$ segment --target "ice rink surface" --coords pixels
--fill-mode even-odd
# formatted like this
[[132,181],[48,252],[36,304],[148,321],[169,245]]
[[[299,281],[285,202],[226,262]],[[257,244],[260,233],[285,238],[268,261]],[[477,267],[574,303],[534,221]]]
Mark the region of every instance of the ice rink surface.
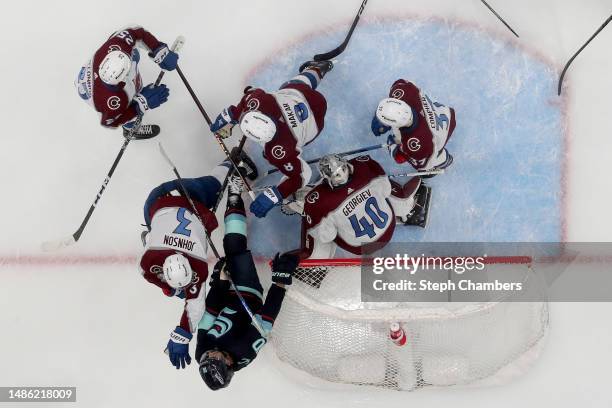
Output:
[[[360,2],[354,0],[182,2],[175,4],[159,1],[39,2],[30,0],[7,4],[0,16],[0,30],[6,39],[3,51],[3,96],[0,100],[4,133],[0,179],[5,190],[0,220],[4,233],[0,238],[0,324],[2,328],[0,386],[78,386],[78,407],[237,405],[241,403],[258,407],[433,406],[477,407],[556,406],[609,407],[612,403],[608,388],[612,333],[609,304],[551,304],[551,334],[541,359],[522,379],[496,388],[430,390],[402,394],[355,387],[350,392],[323,390],[286,373],[269,346],[249,368],[237,374],[229,389],[214,393],[205,390],[194,366],[178,373],[161,353],[180,313],[181,303],[166,298],[140,277],[136,266],[143,201],[151,188],[173,176],[151,141],[131,143],[80,242],[62,253],[50,255],[39,252],[40,242],[70,234],[77,228],[123,141],[119,133],[99,127],[97,115],[79,99],[72,84],[80,66],[112,31],[129,24],[140,24],[168,43],[181,33],[188,38],[179,63],[211,117],[239,98],[246,84],[275,87],[291,76],[300,62],[335,45],[343,36]],[[325,135],[305,157],[317,156],[333,145],[340,149],[377,143],[367,132],[373,110],[396,76],[412,79],[436,97],[457,109],[458,128],[449,145],[456,162],[445,177],[434,181],[432,229],[404,239],[457,240],[610,241],[612,187],[608,180],[608,156],[612,149],[612,123],[609,118],[612,26],[605,29],[574,63],[567,76],[563,97],[556,97],[556,79],[566,61],[612,12],[611,4],[598,0],[574,1],[530,0],[491,3],[521,36],[518,40],[477,0],[371,0],[352,44],[320,88],[330,100],[330,117]],[[172,90],[169,103],[147,115],[146,121],[160,124],[164,132],[159,138],[185,178],[206,175],[223,157],[177,76],[169,73],[164,80]],[[152,82],[158,68],[146,60],[141,65],[145,82]],[[260,241],[285,243],[295,235],[275,236],[272,229]],[[259,253],[275,252],[274,248],[261,247]]]

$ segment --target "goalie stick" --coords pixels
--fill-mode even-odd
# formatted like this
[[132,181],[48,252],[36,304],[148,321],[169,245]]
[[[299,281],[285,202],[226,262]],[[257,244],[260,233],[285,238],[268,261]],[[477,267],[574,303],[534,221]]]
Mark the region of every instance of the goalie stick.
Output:
[[317,61],[331,60],[341,54],[346,48],[358,23],[367,3],[368,0],[363,0],[363,1],[351,26],[347,35],[344,40],[339,46],[332,50],[326,53],[318,54],[314,56],[314,60]]
[[[365,147],[349,151],[338,153],[341,156],[346,156],[371,151],[386,147],[388,145],[386,144],[379,144]],[[317,158],[309,160],[305,163],[309,164],[313,164],[319,162],[323,156]],[[274,174],[280,170],[277,169],[271,169],[267,171],[266,175]]]
[[[77,230],[71,236],[65,237],[55,241],[46,241],[41,246],[43,251],[47,252],[52,251],[56,251],[76,243],[80,238],[94,211],[111,178],[114,173],[117,166],[134,135],[138,131],[144,115],[138,115],[123,144],[103,182],[98,192],[94,201],[90,207],[85,217]],[[178,52],[184,44],[185,40],[184,36],[178,36],[172,46],[172,50]],[[166,71],[162,70],[155,81],[155,86],[159,85]]]
[[[186,198],[189,203],[191,210],[201,223],[204,228],[205,224],[194,203],[188,191],[183,184],[183,180],[174,164],[169,157],[164,149],[160,141],[159,146],[160,152],[173,171],[177,179],[182,195]],[[250,317],[253,324],[261,335],[262,337],[267,338],[267,336],[264,330],[261,326],[239,291],[232,280],[229,271],[225,270],[229,281],[232,288],[235,292],[244,309]],[[207,241],[213,252],[214,256],[219,260],[221,257],[212,240],[209,232],[205,229]]]
[[391,178],[411,177],[422,176],[437,175],[446,173],[444,169],[440,169],[438,170],[420,171],[408,173],[392,174],[387,177]]
[[560,76],[558,84],[558,95],[560,96],[562,92],[562,84],[566,73],[572,63],[575,59],[589,44],[612,20],[612,14],[589,39],[570,59],[565,66]]

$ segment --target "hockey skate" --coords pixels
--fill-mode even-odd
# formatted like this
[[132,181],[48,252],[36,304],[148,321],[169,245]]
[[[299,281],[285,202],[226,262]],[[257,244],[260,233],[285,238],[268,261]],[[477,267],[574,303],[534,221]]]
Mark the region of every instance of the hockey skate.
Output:
[[[131,135],[131,140],[141,140],[150,139],[160,134],[160,126],[152,124],[147,125],[140,125],[138,129]],[[130,137],[130,129],[123,127],[123,136],[126,138]]]
[[228,182],[228,194],[231,195],[241,195],[245,190],[244,182],[240,176],[234,173],[229,177]]
[[416,226],[423,228],[427,225],[429,209],[431,197],[431,188],[422,183],[417,191],[415,195],[415,205],[412,212],[405,217],[398,217],[398,221],[405,225]]
[[234,147],[231,152],[230,155],[232,159],[237,166],[242,175],[248,179],[252,181],[256,180],[258,176],[258,171],[256,166],[252,159],[248,155],[244,150],[238,151],[238,147]]
[[301,74],[305,70],[310,68],[317,69],[323,78],[327,73],[333,69],[333,62],[328,60],[320,61],[316,61],[312,60],[314,61],[309,61],[305,62],[300,66],[299,71]]

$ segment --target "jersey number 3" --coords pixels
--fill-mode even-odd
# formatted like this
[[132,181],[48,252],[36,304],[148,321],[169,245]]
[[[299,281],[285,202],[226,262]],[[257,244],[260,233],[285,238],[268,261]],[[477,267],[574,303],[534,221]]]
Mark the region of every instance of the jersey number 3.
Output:
[[[367,235],[369,238],[373,238],[376,234],[374,227],[375,225],[378,229],[382,229],[386,226],[389,219],[389,215],[381,210],[375,197],[370,197],[365,204],[365,214],[367,215],[358,220],[356,215],[351,215],[349,219],[354,230],[357,238]],[[370,221],[367,221],[369,217]]]
[[187,228],[192,221],[186,218],[185,213],[185,208],[180,208],[177,212],[177,220],[179,224],[172,233],[184,235],[189,237],[191,234],[191,230]]

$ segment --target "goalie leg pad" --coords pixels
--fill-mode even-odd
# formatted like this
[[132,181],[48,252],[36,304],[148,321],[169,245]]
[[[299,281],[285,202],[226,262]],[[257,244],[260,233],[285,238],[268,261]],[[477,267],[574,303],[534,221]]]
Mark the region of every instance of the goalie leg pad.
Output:
[[429,209],[431,197],[431,188],[422,183],[416,194],[415,198],[416,202],[413,212],[409,215],[405,221],[403,220],[404,225],[409,225],[418,226],[424,228],[426,227],[428,221]]
[[406,221],[407,217],[412,214],[416,203],[416,194],[422,183],[421,177],[413,177],[406,183],[402,185],[393,180],[391,181],[392,191],[391,196],[387,199],[393,208],[396,216],[402,223]]

